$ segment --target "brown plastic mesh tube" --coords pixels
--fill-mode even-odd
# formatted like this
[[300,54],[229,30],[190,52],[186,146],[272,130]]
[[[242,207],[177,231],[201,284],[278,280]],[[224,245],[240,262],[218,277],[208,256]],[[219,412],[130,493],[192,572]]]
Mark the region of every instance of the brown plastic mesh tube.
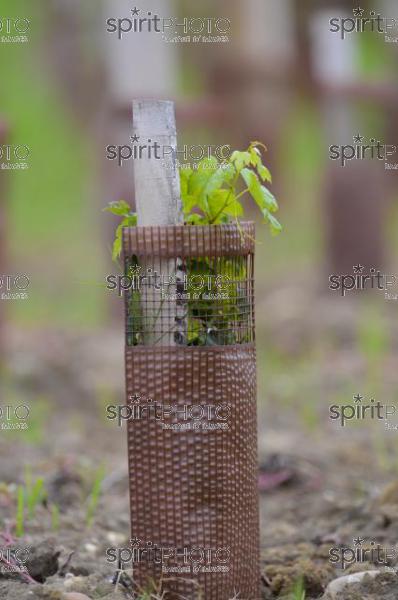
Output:
[[[181,305],[176,307],[175,294],[157,306],[157,320],[152,326],[151,341],[157,336],[157,343],[148,344],[143,331],[145,311],[158,302],[159,289],[150,288],[147,280],[140,281],[133,293],[126,294],[126,389],[132,417],[128,422],[128,444],[134,580],[144,589],[149,580],[161,581],[167,599],[254,600],[259,598],[259,526],[257,480],[256,369],[254,338],[253,271],[254,225],[246,222],[240,230],[235,226],[190,227],[186,226],[131,228],[124,230],[124,252],[127,270],[134,256],[135,265],[178,271],[185,272],[185,289],[189,294],[192,275],[207,269],[213,278],[205,277],[206,285],[213,290],[214,278],[228,274],[227,298],[204,300],[205,291],[196,298],[185,295]],[[133,300],[140,304],[140,317],[132,323]],[[210,330],[206,335],[198,334],[199,328]],[[200,278],[195,278],[196,295]],[[163,337],[169,344],[158,342]]]

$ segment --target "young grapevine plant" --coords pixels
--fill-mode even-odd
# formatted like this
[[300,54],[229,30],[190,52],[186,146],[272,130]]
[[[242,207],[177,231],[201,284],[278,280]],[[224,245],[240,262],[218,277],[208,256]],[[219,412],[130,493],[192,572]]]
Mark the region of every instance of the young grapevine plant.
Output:
[[[275,216],[278,206],[276,199],[265,184],[272,183],[271,173],[263,163],[262,150],[267,150],[260,142],[252,142],[246,151],[234,151],[228,160],[220,162],[214,155],[202,160],[195,169],[182,166],[180,170],[181,194],[184,217],[184,223],[188,226],[225,224],[235,222],[239,230],[239,220],[244,214],[244,200],[251,197],[261,212],[264,221],[274,236],[283,229]],[[184,266],[189,282],[187,289],[189,300],[185,302],[186,341],[188,345],[222,345],[250,341],[249,307],[245,293],[246,269],[244,257],[222,257],[215,266],[207,257],[187,259]],[[110,203],[106,210],[122,218],[116,231],[112,259],[117,260],[121,252],[123,227],[137,226],[137,215],[125,200]],[[128,317],[132,334],[128,339],[131,346],[142,342],[142,310],[139,291],[130,291],[128,298]],[[212,282],[210,291],[215,299],[210,301],[203,292],[198,294],[189,276],[201,275]],[[225,298],[218,298],[216,282],[220,276],[231,283],[224,287]],[[132,256],[125,266],[127,276],[138,264],[138,257]]]
[[[272,235],[278,235],[283,228],[275,216],[278,206],[276,199],[265,184],[273,181],[269,170],[263,163],[263,152],[266,148],[262,143],[253,141],[245,151],[234,151],[228,160],[221,162],[214,156],[203,159],[195,169],[182,167],[180,170],[181,194],[184,216],[184,220],[187,225],[203,225],[224,224],[234,221],[238,223],[238,218],[244,216],[244,209],[243,202],[247,196],[251,197],[261,212],[264,222],[268,224]],[[120,256],[122,243],[122,228],[137,225],[137,215],[124,200],[115,202],[111,202],[105,210],[123,219],[117,227],[113,249],[113,259],[115,260]]]
[[252,142],[246,151],[234,151],[228,160],[220,164],[214,156],[203,160],[199,163],[197,169],[182,168],[180,173],[181,181],[181,190],[184,214],[188,224],[201,225],[207,225],[227,223],[244,215],[242,201],[246,195],[250,195],[260,209],[265,222],[269,224],[272,234],[278,234],[281,230],[281,226],[274,214],[278,209],[278,205],[274,196],[264,184],[273,182],[268,168],[263,164],[261,148],[266,148],[258,142]]

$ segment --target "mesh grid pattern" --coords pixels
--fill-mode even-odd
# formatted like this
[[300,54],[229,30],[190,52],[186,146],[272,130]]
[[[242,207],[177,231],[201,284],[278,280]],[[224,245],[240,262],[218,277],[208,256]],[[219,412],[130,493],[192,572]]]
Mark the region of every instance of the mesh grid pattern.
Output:
[[[166,600],[230,600],[236,596],[240,600],[259,600],[259,528],[257,474],[256,366],[253,338],[254,325],[252,279],[254,231],[251,224],[244,224],[245,232],[250,236],[242,236],[235,226],[134,228],[124,230],[124,251],[127,262],[135,255],[143,265],[171,264],[171,271],[192,260],[206,259],[206,266],[225,258],[242,259],[246,272],[239,282],[245,282],[245,301],[249,311],[250,337],[242,338],[240,327],[232,327],[234,342],[191,344],[187,334],[186,316],[175,303],[164,318],[173,321],[173,327],[159,328],[159,323],[138,344],[131,344],[128,314],[126,314],[127,342],[125,350],[127,402],[135,404],[137,418],[128,421],[128,445],[132,534],[132,544],[137,551],[155,549],[154,553],[143,552],[134,566],[134,580],[143,588],[149,579],[162,580]],[[215,408],[222,408],[222,428],[213,428]],[[212,408],[212,416],[197,420],[197,407]],[[160,549],[165,549],[168,559],[154,560],[162,554]],[[144,299],[154,292],[150,289],[144,292]],[[194,414],[186,410],[196,406]]]
[[251,223],[243,223],[240,229],[230,225],[202,227],[149,227],[124,229],[125,277],[131,286],[125,297],[126,325],[126,345],[227,345],[253,342],[254,334],[253,286],[253,249],[254,229]]

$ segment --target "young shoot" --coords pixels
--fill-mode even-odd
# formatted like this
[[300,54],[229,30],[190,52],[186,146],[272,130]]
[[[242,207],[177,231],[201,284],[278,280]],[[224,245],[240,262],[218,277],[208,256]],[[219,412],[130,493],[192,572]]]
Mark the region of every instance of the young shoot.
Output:
[[96,510],[98,506],[101,490],[102,483],[105,475],[105,469],[103,465],[96,472],[94,481],[91,492],[90,492],[87,503],[86,518],[86,523],[87,527],[91,527],[94,519]]
[[[265,184],[272,184],[272,179],[270,171],[263,163],[263,152],[267,149],[261,142],[253,141],[245,151],[233,151],[228,160],[220,161],[213,155],[200,161],[195,169],[180,167],[181,194],[185,225],[215,225],[236,222],[239,227],[238,219],[244,216],[244,202],[247,198],[251,198],[260,211],[264,222],[269,226],[272,236],[281,233],[282,227],[275,215],[278,210],[278,204],[274,196]],[[137,215],[125,200],[115,202],[111,202],[104,210],[122,218],[117,228],[112,252],[113,260],[117,260],[121,253],[122,245],[122,227],[137,226]]]

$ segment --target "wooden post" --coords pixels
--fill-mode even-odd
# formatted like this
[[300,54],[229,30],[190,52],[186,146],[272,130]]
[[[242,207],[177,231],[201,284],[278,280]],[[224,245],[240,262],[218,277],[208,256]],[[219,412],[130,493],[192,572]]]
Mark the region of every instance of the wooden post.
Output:
[[[179,173],[176,162],[177,139],[174,106],[173,102],[154,100],[135,100],[133,104],[133,131],[138,144],[143,145],[157,142],[160,147],[160,159],[145,153],[134,161],[134,174],[136,206],[138,226],[162,226],[182,224],[183,220]],[[170,301],[163,301],[159,290],[154,289],[153,280],[142,287],[142,300],[145,307],[144,320],[144,330],[149,331],[145,338],[145,343],[149,344],[171,345],[184,343],[185,337],[184,317],[186,309],[180,301],[176,301],[175,310],[170,310]],[[174,289],[168,285],[167,293],[172,294],[176,292],[183,275],[182,265],[176,260],[163,261],[151,260],[151,268],[160,275],[169,278],[174,275],[177,281]],[[163,147],[166,151],[163,159]],[[149,265],[141,265],[144,269]]]
[[[367,268],[383,266],[385,255],[383,237],[386,177],[381,164],[376,161],[354,161],[344,168],[338,163],[330,161],[326,171],[325,192],[325,209],[327,221],[328,253],[328,267],[332,273],[343,273],[352,272],[353,265],[360,263]],[[357,78],[358,37],[348,36],[343,42],[338,35],[328,30],[328,21],[331,16],[336,15],[351,17],[353,13],[345,12],[338,0],[331,0],[328,8],[314,14],[311,29],[312,37],[313,65],[317,82],[321,84],[349,86],[358,83]],[[353,135],[362,134],[357,105],[345,96],[338,97],[325,95],[320,99],[327,146],[335,144],[354,144]]]
[[168,225],[174,225],[183,223],[179,176],[176,164],[176,154],[177,140],[174,107],[173,102],[153,100],[135,100],[133,104],[133,131],[141,145],[147,144],[149,139],[163,147],[171,148],[174,152],[167,152],[164,159],[149,158],[145,155],[134,161],[134,176],[136,199],[136,207],[139,226]]

